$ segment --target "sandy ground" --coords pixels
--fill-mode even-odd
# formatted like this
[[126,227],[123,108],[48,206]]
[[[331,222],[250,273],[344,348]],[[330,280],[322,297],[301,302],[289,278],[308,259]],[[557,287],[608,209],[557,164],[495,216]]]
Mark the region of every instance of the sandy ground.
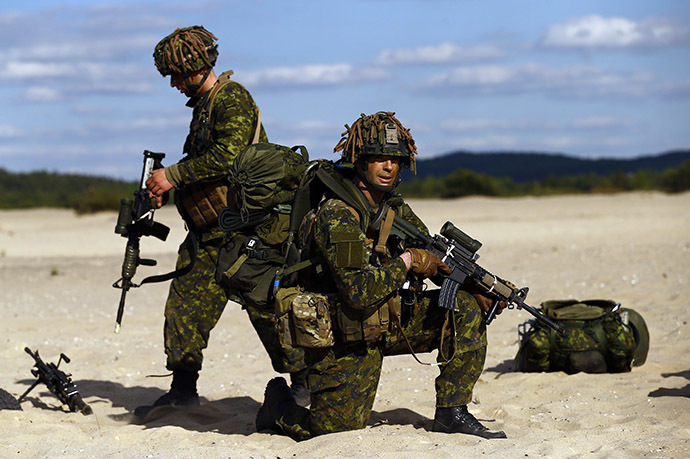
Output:
[[[409,355],[387,359],[368,429],[329,435],[298,443],[282,436],[255,432],[254,421],[267,380],[276,376],[242,309],[230,303],[211,338],[199,384],[202,406],[194,410],[164,409],[145,425],[134,423],[131,413],[136,406],[151,402],[169,388],[169,379],[148,377],[165,373],[162,343],[163,309],[167,284],[148,285],[130,292],[120,335],[112,333],[119,292],[110,286],[119,276],[125,240],[114,234],[114,212],[80,217],[63,210],[0,211],[0,367],[0,386],[17,397],[30,386],[32,361],[23,348],[38,349],[45,360],[55,362],[62,351],[73,360],[62,368],[70,373],[95,414],[88,416],[66,412],[54,397],[39,385],[22,404],[23,411],[0,411],[0,456],[5,457],[443,457],[629,457],[690,457],[690,352],[688,299],[690,295],[690,194],[631,193],[614,195],[507,199],[474,198],[448,201],[411,201],[413,207],[435,232],[448,219],[482,242],[482,266],[521,286],[530,286],[530,304],[557,298],[612,298],[646,317],[652,338],[647,363],[626,374],[528,374],[513,372],[512,360],[517,350],[517,325],[531,316],[522,311],[506,311],[490,326],[487,366],[477,385],[471,409],[488,427],[505,430],[509,439],[489,441],[470,436],[438,434],[430,431],[434,410],[433,368],[419,366]],[[171,269],[184,230],[173,209],[163,209],[156,217],[173,228],[167,244],[148,238],[142,242],[142,256],[157,258],[159,267],[140,267],[137,278]]]

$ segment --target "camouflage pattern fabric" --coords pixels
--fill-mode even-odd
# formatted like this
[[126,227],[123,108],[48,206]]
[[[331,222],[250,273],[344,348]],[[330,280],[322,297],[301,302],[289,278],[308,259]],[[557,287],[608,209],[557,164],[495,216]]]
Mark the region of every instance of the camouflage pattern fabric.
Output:
[[[327,433],[364,428],[368,422],[379,381],[383,357],[389,355],[410,354],[410,349],[397,331],[384,334],[384,339],[370,343],[362,341],[345,343],[340,340],[332,347],[323,349],[305,349],[305,357],[310,368],[308,380],[312,396],[310,410],[294,406],[277,423],[283,432],[295,439],[300,440]],[[336,199],[330,199],[324,203],[317,213],[314,242],[318,249],[325,257],[329,268],[325,276],[333,279],[329,284],[325,278],[314,283],[326,290],[335,287],[344,303],[352,308],[379,307],[400,289],[408,277],[404,262],[392,251],[382,258],[395,256],[390,263],[384,264],[373,251],[374,234],[366,235],[362,232],[355,210]],[[473,296],[461,290],[457,297],[458,312],[454,313],[443,337],[443,353],[439,352],[439,362],[443,362],[442,355],[450,361],[440,366],[440,373],[435,382],[437,407],[450,407],[468,404],[471,400],[472,390],[482,371],[486,355],[486,332],[480,308]],[[440,348],[443,326],[447,312],[438,306],[438,289],[414,294],[412,301],[403,301],[402,314],[403,329],[415,353],[431,352]],[[406,204],[401,203],[398,212],[407,220],[428,233],[426,228]]]
[[590,321],[576,320],[558,321],[567,330],[564,336],[553,334],[550,329],[539,326],[525,338],[518,355],[518,371],[563,371],[570,374],[582,371],[590,373],[613,373],[630,371],[635,344],[634,337],[630,330],[612,314],[600,319]]
[[275,326],[275,315],[273,311],[267,311],[256,308],[246,307],[245,309],[253,326],[270,358],[274,370],[279,373],[292,373],[305,369],[304,351],[300,348],[282,346],[279,341]]
[[[213,101],[210,119],[204,116],[208,109],[209,90],[199,97],[190,99],[187,105],[194,108],[189,134],[186,139],[183,151],[187,156],[179,163],[170,167],[175,169],[172,173],[177,185],[199,181],[217,179],[226,175],[230,164],[237,155],[251,143],[255,133],[258,109],[249,92],[239,83],[231,81],[220,90]],[[269,141],[262,125],[259,140],[263,142]]]
[[[167,358],[167,369],[173,370],[200,371],[203,358],[202,351],[207,347],[210,332],[219,320],[229,298],[227,293],[215,281],[215,272],[220,243],[217,239],[199,243],[195,263],[190,272],[172,280],[169,294],[165,309],[164,341]],[[274,324],[274,313],[246,307],[251,323],[268,353],[275,371],[282,373],[291,373],[305,368],[303,350],[280,346]],[[187,240],[180,247],[178,254],[177,268],[187,266],[190,260],[189,244]],[[190,234],[188,238],[194,237]]]
[[[210,332],[217,323],[228,300],[238,300],[231,292],[225,292],[215,279],[216,265],[224,234],[216,224],[195,235],[191,234],[187,237],[197,237],[198,248],[194,266],[191,272],[172,281],[165,310],[164,338],[168,369],[199,370],[202,364],[202,350],[207,347]],[[226,174],[228,166],[241,150],[250,144],[255,132],[257,117],[257,108],[249,92],[238,83],[231,82],[218,92],[214,100],[210,119],[206,119],[209,91],[195,99],[190,99],[188,105],[194,107],[190,131],[185,143],[184,151],[187,155],[181,162],[168,168],[176,170],[171,174],[180,178],[178,186],[193,182],[220,178]],[[248,309],[250,319],[270,356],[274,369],[279,372],[294,371],[304,368],[302,350],[280,348],[274,327],[267,314]],[[187,241],[179,247],[177,267],[188,266],[190,256]],[[268,141],[262,126],[260,141]]]
[[[174,370],[200,371],[202,363],[202,350],[207,347],[210,332],[219,319],[228,300],[227,294],[215,281],[215,272],[220,240],[216,239],[204,242],[199,240],[194,266],[190,272],[172,280],[165,308],[164,340],[167,357],[167,369]],[[187,266],[191,262],[190,244],[185,240],[178,251],[177,269]],[[190,233],[188,239],[195,236]]]

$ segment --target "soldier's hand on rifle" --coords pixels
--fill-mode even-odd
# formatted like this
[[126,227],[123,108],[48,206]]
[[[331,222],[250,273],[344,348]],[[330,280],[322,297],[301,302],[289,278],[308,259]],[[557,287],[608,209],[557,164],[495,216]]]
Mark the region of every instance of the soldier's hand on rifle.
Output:
[[[475,292],[470,290],[470,292],[474,297],[484,313],[488,313],[488,312],[493,305],[495,300],[478,292]],[[497,308],[496,315],[499,315],[507,306],[507,302],[503,301],[500,301]]]
[[[424,249],[408,248],[403,254],[403,258],[406,262],[407,268],[420,276],[420,277],[425,278],[433,277],[440,273],[448,276],[451,272],[450,268],[434,254]],[[405,254],[409,254],[409,265],[407,261]]]
[[160,168],[152,171],[146,182],[146,185],[149,191],[150,197],[155,197],[157,205],[160,208],[163,204],[163,194],[173,188],[173,185],[168,180],[165,174],[165,168]]

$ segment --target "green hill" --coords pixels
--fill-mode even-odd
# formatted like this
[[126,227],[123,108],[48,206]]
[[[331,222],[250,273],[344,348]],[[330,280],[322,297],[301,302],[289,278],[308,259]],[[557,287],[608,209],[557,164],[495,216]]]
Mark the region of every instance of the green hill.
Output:
[[649,155],[626,159],[609,158],[595,159],[580,158],[559,154],[527,152],[523,153],[507,152],[497,152],[475,153],[463,151],[448,154],[430,159],[420,159],[417,164],[417,177],[422,180],[430,176],[440,178],[445,177],[459,169],[463,169],[497,178],[508,178],[518,183],[544,180],[550,177],[559,177],[592,174],[606,176],[618,172],[626,174],[633,174],[641,170],[661,172],[667,169],[677,167],[682,163],[690,160],[690,150],[675,150],[656,155]]
[[[680,150],[657,155],[626,159],[583,159],[562,155],[538,153],[477,153],[459,152],[419,162],[417,177],[406,176],[398,189],[408,197],[454,197],[472,195],[507,196],[638,190],[658,190],[677,192],[690,189],[690,150]],[[0,167],[0,209],[47,207],[75,209],[79,212],[92,212],[104,210],[118,210],[120,198],[132,196],[137,186],[137,182],[129,182],[105,177],[47,172],[12,173]]]

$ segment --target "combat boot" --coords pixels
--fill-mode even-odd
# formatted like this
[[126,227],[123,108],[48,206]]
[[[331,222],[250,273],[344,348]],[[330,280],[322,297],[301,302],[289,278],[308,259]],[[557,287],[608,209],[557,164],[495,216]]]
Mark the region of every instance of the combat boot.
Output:
[[135,416],[140,417],[144,417],[154,408],[162,406],[198,406],[200,403],[196,385],[199,375],[197,371],[174,370],[170,391],[160,397],[151,405],[145,405],[137,407],[134,412]]
[[283,377],[276,377],[269,381],[266,387],[264,397],[264,402],[257,413],[256,422],[256,427],[257,431],[274,430],[279,430],[278,426],[276,423],[282,416],[292,408],[296,408],[297,406],[291,390]]
[[468,410],[466,405],[444,408],[436,408],[432,430],[435,432],[452,433],[462,433],[479,436],[487,439],[506,438],[506,434],[502,431],[491,431],[479,422]]
[[307,384],[308,369],[304,369],[290,374],[291,383],[290,388],[295,401],[299,406],[306,407],[310,406],[310,391]]

